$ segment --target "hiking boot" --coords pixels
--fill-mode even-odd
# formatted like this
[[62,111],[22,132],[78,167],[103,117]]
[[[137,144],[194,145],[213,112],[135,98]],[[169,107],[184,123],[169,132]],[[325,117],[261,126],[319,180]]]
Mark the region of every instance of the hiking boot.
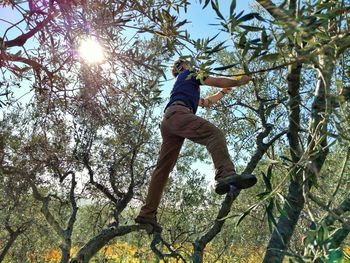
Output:
[[160,224],[157,223],[157,221],[156,217],[152,218],[144,217],[139,215],[139,216],[136,217],[135,220],[136,223],[145,225],[148,224],[152,226],[153,230],[153,232],[161,233],[162,232],[162,228]]
[[215,188],[215,192],[220,195],[226,194],[226,193],[230,191],[230,185],[233,185],[239,189],[246,189],[251,187],[255,185],[257,181],[256,177],[254,175],[250,174],[243,174],[237,175],[239,174],[234,174],[223,178],[219,178],[217,181]]

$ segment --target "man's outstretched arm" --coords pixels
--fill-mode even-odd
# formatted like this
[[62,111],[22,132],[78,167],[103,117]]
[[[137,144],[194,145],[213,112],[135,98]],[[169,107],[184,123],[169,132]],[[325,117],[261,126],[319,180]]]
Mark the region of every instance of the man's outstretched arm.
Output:
[[222,88],[236,87],[247,84],[248,82],[252,80],[252,78],[251,77],[247,75],[243,75],[240,79],[236,80],[227,78],[215,77],[208,76],[204,81],[204,84],[210,86]]
[[223,88],[223,89],[216,93],[210,96],[208,96],[205,98],[200,98],[199,102],[199,106],[208,108],[215,104],[221,99],[225,96],[224,95],[228,93],[231,89],[232,88]]
[[199,106],[208,108],[216,103],[226,94],[230,91],[232,87],[236,87],[247,84],[247,83],[253,79],[250,76],[244,75],[239,79],[237,80],[226,78],[209,77],[205,79],[204,84],[214,87],[218,87],[223,89],[222,90],[213,95],[209,96],[205,98],[200,98],[199,102]]

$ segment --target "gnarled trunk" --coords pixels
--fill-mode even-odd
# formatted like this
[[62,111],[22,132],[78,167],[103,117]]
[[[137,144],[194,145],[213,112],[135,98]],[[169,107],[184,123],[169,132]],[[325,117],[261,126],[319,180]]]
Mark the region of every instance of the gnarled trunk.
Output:
[[[319,56],[319,65],[318,81],[316,86],[309,127],[309,136],[306,150],[302,154],[299,141],[298,130],[300,123],[298,110],[300,105],[299,92],[299,86],[300,74],[301,67],[289,67],[288,83],[289,101],[289,132],[288,136],[291,154],[295,166],[291,168],[292,179],[288,189],[287,201],[283,208],[287,216],[281,215],[270,239],[264,259],[263,263],[274,263],[283,262],[284,257],[295,228],[299,219],[300,214],[304,207],[305,202],[304,193],[309,190],[320,171],[328,154],[327,145],[327,125],[328,121],[327,116],[328,110],[327,99],[327,95],[330,89],[331,76],[335,66],[334,59],[334,52],[330,50]],[[303,165],[303,169],[296,169],[296,164]]]

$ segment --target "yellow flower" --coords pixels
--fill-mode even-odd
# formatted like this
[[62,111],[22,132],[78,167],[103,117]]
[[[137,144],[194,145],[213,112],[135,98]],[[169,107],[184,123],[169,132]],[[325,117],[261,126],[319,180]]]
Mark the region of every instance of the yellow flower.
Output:
[[105,250],[104,253],[107,257],[112,257],[114,254],[114,250],[112,246],[107,246],[103,249]]
[[53,249],[49,251],[44,255],[44,258],[45,262],[50,263],[55,263],[60,261],[61,259],[61,252],[57,249]]
[[350,246],[346,246],[344,247],[343,248],[343,252],[344,256],[348,259],[350,259]]

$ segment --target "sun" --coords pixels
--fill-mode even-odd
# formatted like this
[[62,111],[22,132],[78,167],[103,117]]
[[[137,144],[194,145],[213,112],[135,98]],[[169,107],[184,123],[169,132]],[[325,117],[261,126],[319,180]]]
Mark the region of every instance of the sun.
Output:
[[95,38],[89,37],[88,38],[82,39],[79,46],[78,51],[79,54],[82,59],[89,64],[97,64],[103,62],[105,58],[103,47],[101,45]]

